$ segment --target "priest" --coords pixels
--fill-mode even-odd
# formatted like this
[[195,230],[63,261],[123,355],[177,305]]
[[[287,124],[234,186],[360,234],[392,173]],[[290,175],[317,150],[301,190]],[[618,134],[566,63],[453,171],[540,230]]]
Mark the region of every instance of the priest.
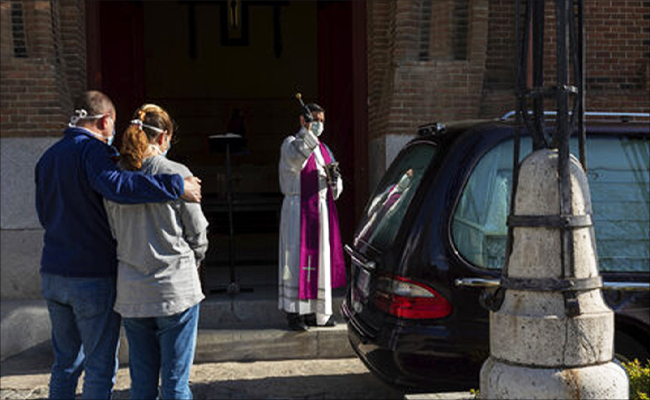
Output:
[[299,116],[301,128],[297,134],[288,136],[282,143],[279,170],[280,187],[284,197],[281,216],[279,244],[279,309],[285,311],[290,330],[307,330],[309,326],[334,326],[332,303],[332,289],[344,286],[346,282],[344,261],[337,212],[335,204],[343,189],[343,183],[333,153],[320,139],[324,130],[325,112],[319,105],[312,103],[305,106],[305,112]]

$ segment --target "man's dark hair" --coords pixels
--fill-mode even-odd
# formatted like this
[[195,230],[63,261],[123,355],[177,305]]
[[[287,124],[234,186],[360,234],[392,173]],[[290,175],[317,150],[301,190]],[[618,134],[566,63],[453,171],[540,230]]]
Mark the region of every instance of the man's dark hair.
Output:
[[74,104],[74,110],[85,109],[89,116],[110,113],[115,110],[113,103],[110,98],[101,92],[92,90],[91,91],[87,91],[77,98]]
[[306,105],[307,109],[309,109],[310,112],[325,112],[325,110],[319,105],[315,103],[310,103]]

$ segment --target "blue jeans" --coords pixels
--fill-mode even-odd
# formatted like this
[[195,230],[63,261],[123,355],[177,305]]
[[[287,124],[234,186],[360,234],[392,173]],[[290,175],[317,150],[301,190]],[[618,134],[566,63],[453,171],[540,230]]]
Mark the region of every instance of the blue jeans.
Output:
[[199,304],[180,313],[169,316],[145,318],[122,318],[129,344],[129,368],[131,380],[130,399],[156,399],[158,394],[159,375],[161,379],[161,387],[160,394],[162,399],[193,399],[189,384],[190,369],[193,362],[196,342],[199,312]]
[[41,287],[43,296],[47,302],[52,330],[52,342],[54,353],[54,363],[51,370],[49,393],[51,399],[74,399],[79,377],[82,371],[85,371],[82,399],[110,399],[118,366],[117,351],[119,343],[120,325],[120,316],[113,311],[116,291],[114,278],[83,278],[67,277],[42,273],[41,278]]

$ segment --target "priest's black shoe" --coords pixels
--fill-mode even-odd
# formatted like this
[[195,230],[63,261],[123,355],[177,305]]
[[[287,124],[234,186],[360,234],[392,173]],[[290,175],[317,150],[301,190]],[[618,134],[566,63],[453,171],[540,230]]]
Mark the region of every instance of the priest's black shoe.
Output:
[[306,325],[303,317],[296,313],[287,313],[287,320],[289,329],[295,331],[307,331],[308,329],[307,325]]
[[304,319],[307,326],[313,327],[317,326],[322,327],[334,327],[336,324],[334,318],[334,316],[330,316],[330,317],[326,323],[322,325],[318,325],[316,321],[316,315],[314,314],[307,314]]
[[304,315],[304,321],[306,325],[310,327],[314,327],[317,326],[316,320],[316,316],[313,312],[312,314],[308,314]]

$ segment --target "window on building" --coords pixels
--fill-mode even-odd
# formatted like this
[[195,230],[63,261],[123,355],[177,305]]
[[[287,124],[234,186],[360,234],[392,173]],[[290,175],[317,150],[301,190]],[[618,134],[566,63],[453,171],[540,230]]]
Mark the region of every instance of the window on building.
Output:
[[435,60],[466,60],[468,43],[470,10],[470,0],[422,0],[421,9],[419,61]]
[[11,1],[11,24],[13,43],[13,53],[15,58],[23,58],[27,57],[27,50],[23,6],[21,1]]
[[454,0],[451,12],[451,36],[450,55],[453,60],[467,60],[467,46],[469,30],[468,28],[469,22],[469,0]]
[[432,0],[423,0],[421,6],[420,32],[419,61],[429,61],[430,57],[431,22]]

